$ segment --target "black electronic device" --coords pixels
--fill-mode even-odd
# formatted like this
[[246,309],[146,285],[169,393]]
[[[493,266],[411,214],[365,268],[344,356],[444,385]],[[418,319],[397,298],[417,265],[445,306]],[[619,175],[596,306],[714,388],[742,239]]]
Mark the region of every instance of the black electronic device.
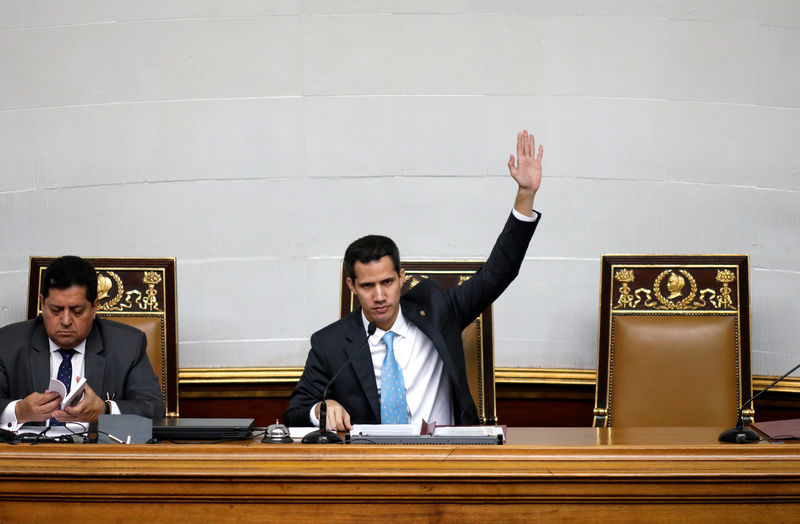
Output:
[[254,419],[250,418],[199,418],[171,417],[153,423],[152,432],[153,438],[161,440],[240,440],[248,438],[252,435]]
[[0,442],[15,442],[17,439],[17,433],[4,429],[0,428]]

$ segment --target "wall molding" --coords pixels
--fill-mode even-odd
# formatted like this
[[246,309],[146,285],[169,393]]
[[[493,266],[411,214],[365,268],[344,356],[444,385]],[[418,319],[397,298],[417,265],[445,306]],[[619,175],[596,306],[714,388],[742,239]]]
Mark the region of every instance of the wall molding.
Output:
[[[179,370],[178,379],[180,386],[202,386],[221,385],[270,384],[283,385],[297,383],[302,373],[303,367],[248,367],[244,368],[184,368]],[[495,371],[495,383],[500,384],[552,384],[586,386],[593,386],[595,382],[596,372],[592,370],[545,368],[520,368],[498,367]],[[776,392],[800,393],[800,378],[789,377],[771,389]],[[753,390],[758,391],[771,383],[778,376],[753,376]]]
[[299,380],[303,370],[303,367],[247,367],[245,368],[183,368],[178,370],[178,380],[180,385],[246,384],[261,383],[276,383],[280,384],[295,383]]

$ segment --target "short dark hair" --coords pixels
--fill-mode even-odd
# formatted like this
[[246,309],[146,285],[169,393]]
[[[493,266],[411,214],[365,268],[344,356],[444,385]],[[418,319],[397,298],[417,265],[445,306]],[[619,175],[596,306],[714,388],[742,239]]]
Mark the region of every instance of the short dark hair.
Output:
[[48,298],[50,289],[65,289],[75,286],[81,286],[86,288],[86,299],[93,304],[97,297],[97,274],[95,268],[85,259],[75,256],[62,256],[49,264],[43,275],[41,287],[42,298]]
[[367,235],[352,242],[346,250],[344,258],[344,267],[346,275],[354,282],[356,278],[354,266],[357,261],[364,264],[381,259],[385,256],[389,256],[393,263],[396,272],[399,274],[400,270],[400,258],[399,249],[392,239],[388,237],[379,235]]

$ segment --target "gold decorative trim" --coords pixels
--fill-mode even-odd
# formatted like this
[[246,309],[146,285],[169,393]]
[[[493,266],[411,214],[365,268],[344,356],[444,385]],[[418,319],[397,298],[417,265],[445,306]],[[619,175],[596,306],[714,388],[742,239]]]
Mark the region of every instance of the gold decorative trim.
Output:
[[[254,368],[181,368],[178,373],[180,384],[258,383],[269,382],[297,382],[303,371],[303,367]],[[596,372],[592,370],[557,369],[523,368],[495,368],[495,383],[537,383],[594,385]]]
[[495,379],[496,383],[516,384],[562,384],[585,385],[594,385],[596,380],[596,370],[590,370],[541,368],[495,368]]
[[[130,315],[135,316],[145,313],[166,315],[166,304],[162,305],[158,304],[156,285],[161,284],[161,293],[166,296],[166,290],[163,283],[166,270],[162,268],[158,268],[115,265],[106,264],[96,269],[98,284],[97,289],[98,313],[112,313],[116,315]],[[142,283],[147,285],[147,289],[139,289],[125,290],[123,282],[117,272],[141,272],[143,276]],[[40,267],[38,281],[42,280],[46,267]],[[42,310],[41,302],[37,297],[37,314],[41,314]],[[109,297],[109,293],[116,285],[116,292],[113,298]]]
[[[789,393],[800,393],[800,377],[788,377],[780,383],[773,387],[770,391]],[[773,382],[779,377],[776,376],[754,376],[752,383],[754,392],[758,392]]]
[[215,384],[228,383],[233,384],[270,382],[281,383],[297,382],[302,374],[303,367],[254,368],[184,368],[178,370],[178,380],[181,385],[188,384]]
[[[699,309],[704,312],[710,310],[706,306],[710,303],[715,311],[739,314],[738,305],[734,302],[729,284],[737,280],[738,266],[730,264],[715,264],[679,263],[673,264],[660,263],[656,264],[613,264],[611,268],[613,279],[622,284],[616,291],[620,294],[612,309],[612,313],[623,312],[632,312],[646,310],[679,311],[683,313]],[[699,290],[694,276],[686,269],[717,269],[716,281],[722,285],[719,291],[709,288]],[[636,268],[662,269],[653,282],[652,289],[641,287],[633,290],[630,285],[636,281]],[[663,295],[662,283],[666,278],[668,297]],[[683,289],[688,282],[690,290],[685,294]],[[612,284],[611,294],[612,304],[615,291]],[[677,302],[672,299],[681,298]],[[642,308],[637,307],[641,304]]]
[[[294,383],[298,381],[303,371],[303,367],[280,367],[258,368],[183,368],[178,371],[180,385],[218,384],[269,383]],[[544,368],[514,368],[503,367],[495,369],[495,383],[512,384],[534,384],[595,385],[596,370]],[[800,377],[788,377],[781,383],[773,387],[771,391],[790,393],[800,393]],[[753,376],[753,391],[759,391],[775,380],[778,376]]]

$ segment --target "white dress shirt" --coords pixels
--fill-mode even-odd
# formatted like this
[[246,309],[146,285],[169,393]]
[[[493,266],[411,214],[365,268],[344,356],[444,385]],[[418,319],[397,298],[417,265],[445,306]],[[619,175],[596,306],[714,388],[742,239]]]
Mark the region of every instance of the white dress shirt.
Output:
[[[71,387],[78,383],[78,377],[85,377],[84,372],[84,366],[86,346],[86,339],[74,348],[75,352],[71,358],[72,372]],[[21,425],[18,423],[15,412],[15,408],[19,400],[15,400],[7,405],[5,409],[0,416],[0,427],[10,431],[17,431]],[[50,351],[50,379],[57,379],[58,370],[62,362],[63,358],[59,351],[60,347],[48,338]],[[116,402],[109,402],[111,409],[111,414],[121,414]]]
[[[406,397],[409,410],[409,423],[434,422],[438,425],[453,425],[452,396],[449,377],[443,372],[443,364],[431,340],[413,324],[406,321],[401,307],[398,316],[390,330],[396,334],[393,344],[395,357],[401,369],[406,389]],[[369,345],[379,396],[381,389],[381,374],[386,347],[381,337],[387,332],[377,327],[375,332],[369,339]],[[313,425],[319,426],[319,421],[315,413],[316,404],[310,409],[310,418]],[[369,323],[362,311],[362,318],[365,334]]]
[[[396,334],[393,343],[395,357],[402,371],[406,390],[406,398],[409,411],[409,423],[416,424],[423,421],[434,422],[438,425],[452,425],[453,421],[451,384],[448,375],[444,371],[444,365],[430,339],[413,324],[406,321],[401,307],[398,316],[390,330]],[[383,363],[386,353],[386,347],[382,339],[386,332],[378,328],[369,340],[371,354],[379,395],[381,390],[381,376]],[[362,319],[366,330],[368,322],[362,311]]]

